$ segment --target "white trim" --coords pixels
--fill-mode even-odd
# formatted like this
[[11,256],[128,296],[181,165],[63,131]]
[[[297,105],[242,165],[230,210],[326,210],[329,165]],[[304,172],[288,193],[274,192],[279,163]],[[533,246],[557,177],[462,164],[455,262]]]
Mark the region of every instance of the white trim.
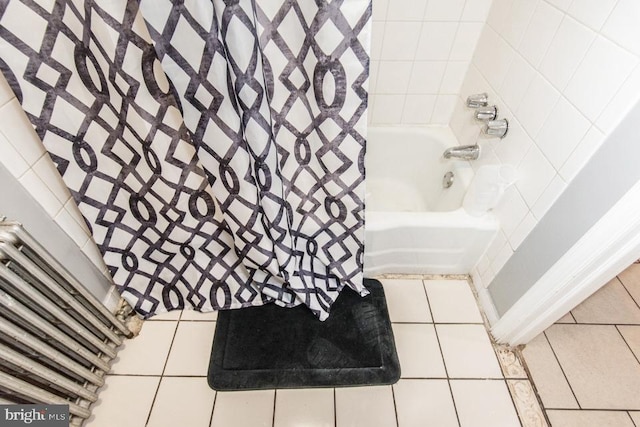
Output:
[[490,326],[493,325],[498,321],[500,317],[491,297],[482,280],[481,276],[478,272],[477,268],[474,268],[470,275],[471,282],[476,292],[478,304],[485,315]]
[[490,330],[497,342],[512,345],[525,344],[543,331],[640,257],[640,182],[634,185],[588,232],[545,273],[494,325]]

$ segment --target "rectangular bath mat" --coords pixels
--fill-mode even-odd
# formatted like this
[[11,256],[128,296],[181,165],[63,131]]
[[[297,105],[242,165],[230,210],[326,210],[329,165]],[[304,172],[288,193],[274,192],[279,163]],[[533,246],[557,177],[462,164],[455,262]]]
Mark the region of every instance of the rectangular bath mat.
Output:
[[211,388],[221,391],[260,389],[350,386],[393,384],[400,378],[400,369],[383,289],[379,281],[365,279],[365,285],[371,294],[363,298],[350,289],[345,288],[331,309],[331,314],[325,322],[320,322],[304,305],[289,309],[270,304],[264,306],[219,312],[208,373],[208,381]]

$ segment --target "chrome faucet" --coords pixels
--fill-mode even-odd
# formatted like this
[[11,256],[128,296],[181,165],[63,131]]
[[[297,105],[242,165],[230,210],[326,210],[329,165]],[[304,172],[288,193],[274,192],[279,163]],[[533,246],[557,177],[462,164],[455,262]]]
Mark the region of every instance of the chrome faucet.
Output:
[[478,159],[480,152],[480,147],[476,144],[474,145],[470,145],[458,146],[449,148],[444,152],[443,156],[445,159],[449,159],[454,158],[464,160],[474,160]]

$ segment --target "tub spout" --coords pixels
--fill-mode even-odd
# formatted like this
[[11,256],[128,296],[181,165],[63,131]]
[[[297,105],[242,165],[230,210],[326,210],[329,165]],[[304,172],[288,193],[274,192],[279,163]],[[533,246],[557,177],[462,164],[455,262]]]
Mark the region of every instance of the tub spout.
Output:
[[443,155],[445,159],[449,159],[454,158],[464,160],[474,160],[478,159],[480,152],[480,148],[477,144],[475,145],[470,145],[458,146],[450,148],[445,151]]

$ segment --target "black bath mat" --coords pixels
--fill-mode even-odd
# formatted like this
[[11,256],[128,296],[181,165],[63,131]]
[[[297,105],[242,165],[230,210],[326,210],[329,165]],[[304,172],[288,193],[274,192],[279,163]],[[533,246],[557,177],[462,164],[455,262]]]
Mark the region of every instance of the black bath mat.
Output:
[[214,390],[234,390],[393,384],[400,378],[400,369],[382,285],[378,281],[365,279],[365,285],[372,294],[363,298],[346,287],[332,307],[330,317],[322,323],[304,306],[288,309],[269,304],[265,306],[219,312],[208,373],[208,383]]

